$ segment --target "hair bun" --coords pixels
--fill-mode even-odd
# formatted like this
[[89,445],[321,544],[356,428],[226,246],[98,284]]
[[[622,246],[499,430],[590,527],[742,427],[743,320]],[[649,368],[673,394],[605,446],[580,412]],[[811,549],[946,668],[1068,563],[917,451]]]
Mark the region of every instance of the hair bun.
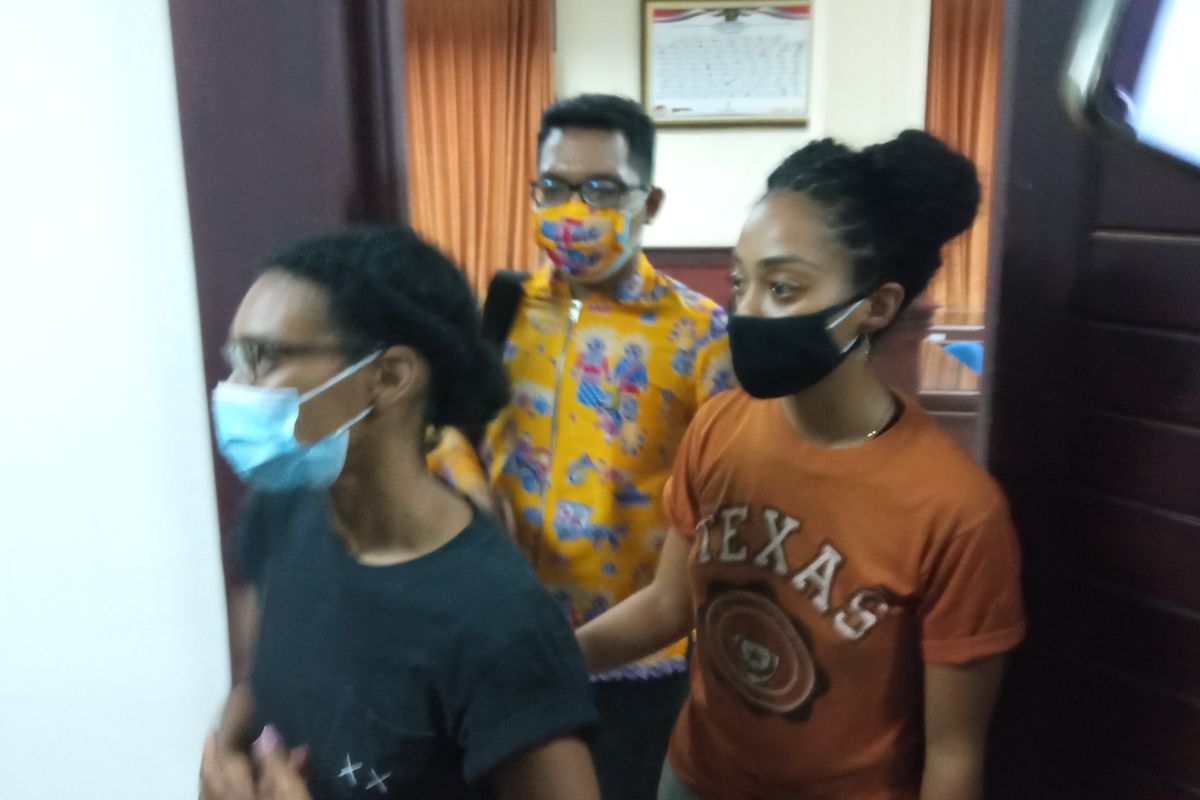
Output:
[[980,199],[980,186],[974,164],[967,158],[928,133],[920,130],[906,130],[890,141],[865,148],[862,152],[891,190],[897,216],[903,219],[905,234],[913,240],[940,246],[969,228],[975,219]]

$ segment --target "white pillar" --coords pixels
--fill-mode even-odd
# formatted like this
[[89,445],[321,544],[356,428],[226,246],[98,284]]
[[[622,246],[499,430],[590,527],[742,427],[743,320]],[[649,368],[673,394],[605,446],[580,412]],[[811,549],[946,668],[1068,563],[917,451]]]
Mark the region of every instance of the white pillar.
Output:
[[227,642],[204,382],[166,0],[34,0],[0,4],[0,425],[0,796],[13,799],[166,800],[195,797],[200,745],[227,688]]

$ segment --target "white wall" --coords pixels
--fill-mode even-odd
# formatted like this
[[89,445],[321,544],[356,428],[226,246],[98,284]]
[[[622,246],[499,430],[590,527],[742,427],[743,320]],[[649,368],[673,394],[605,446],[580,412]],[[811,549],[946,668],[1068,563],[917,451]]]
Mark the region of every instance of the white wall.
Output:
[[195,797],[199,749],[227,687],[227,643],[196,304],[166,3],[161,0],[38,0],[0,4],[0,242],[0,366],[0,416],[4,438],[0,452],[0,796],[13,800],[169,800]]
[[[924,126],[930,0],[815,0],[813,7],[814,38],[810,122],[807,128],[715,128],[684,130],[660,129],[657,180],[669,197],[661,217],[647,232],[647,246],[729,246],[735,241],[747,211],[761,193],[770,170],[792,151],[815,137],[833,136],[859,146],[891,137],[905,128]],[[556,88],[560,97],[583,92],[607,92],[640,98],[641,0],[556,0]]]

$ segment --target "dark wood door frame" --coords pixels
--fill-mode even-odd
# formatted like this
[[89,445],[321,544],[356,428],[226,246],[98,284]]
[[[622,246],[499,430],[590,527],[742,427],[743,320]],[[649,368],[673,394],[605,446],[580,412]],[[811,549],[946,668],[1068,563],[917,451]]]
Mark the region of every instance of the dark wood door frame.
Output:
[[1082,0],[1008,0],[995,207],[1004,215],[994,234],[988,329],[992,377],[989,464],[1009,495],[1024,551],[1030,638],[1016,655],[997,709],[988,797],[1021,800],[1100,798],[1179,800],[1200,796],[1200,592],[1196,588],[1200,555],[1200,312],[1200,180],[1126,146],[1098,140],[1071,122],[1059,93],[1059,81]]

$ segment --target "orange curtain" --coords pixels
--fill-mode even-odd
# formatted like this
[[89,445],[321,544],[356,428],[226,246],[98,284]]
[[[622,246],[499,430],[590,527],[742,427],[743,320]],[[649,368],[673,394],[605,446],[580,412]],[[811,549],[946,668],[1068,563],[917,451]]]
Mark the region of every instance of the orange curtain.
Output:
[[983,193],[978,217],[973,227],[963,236],[947,245],[944,255],[944,266],[929,287],[928,296],[942,307],[939,316],[946,322],[981,323],[986,296],[990,203],[1003,25],[1003,0],[932,0],[926,119],[926,129],[972,159],[977,166]]
[[474,289],[481,295],[496,269],[528,269],[536,263],[537,254],[532,239],[528,185],[536,173],[536,137],[541,110],[551,102],[553,93],[551,0],[403,0],[403,21],[410,213],[413,227],[452,255],[462,267]]

